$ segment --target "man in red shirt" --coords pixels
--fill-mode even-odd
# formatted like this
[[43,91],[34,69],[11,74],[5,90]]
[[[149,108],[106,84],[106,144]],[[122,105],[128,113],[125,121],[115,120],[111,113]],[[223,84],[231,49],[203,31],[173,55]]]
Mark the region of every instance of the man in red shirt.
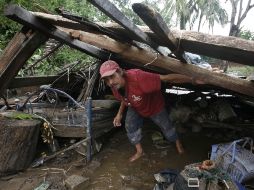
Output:
[[123,70],[115,61],[109,60],[101,64],[100,71],[101,77],[111,89],[115,98],[121,102],[121,104],[117,114],[114,119],[113,123],[115,127],[121,126],[121,121],[125,108],[128,107],[125,122],[125,126],[129,140],[136,148],[136,153],[129,159],[131,162],[136,160],[143,155],[143,150],[140,142],[141,140],[141,128],[143,124],[143,118],[149,118],[160,127],[165,137],[168,141],[176,143],[176,149],[180,155],[184,152],[182,145],[170,120],[167,112],[165,108],[165,102],[161,90],[161,81],[165,82],[178,83],[192,82],[192,78],[184,75],[176,74],[161,75],[147,72],[137,69]]

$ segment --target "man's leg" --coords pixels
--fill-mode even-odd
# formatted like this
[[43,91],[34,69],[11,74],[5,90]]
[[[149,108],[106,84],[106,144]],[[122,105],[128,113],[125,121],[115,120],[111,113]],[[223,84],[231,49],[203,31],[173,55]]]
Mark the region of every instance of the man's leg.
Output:
[[162,132],[167,140],[171,142],[175,142],[176,144],[176,148],[179,154],[185,153],[181,142],[179,139],[175,129],[173,126],[168,114],[166,110],[167,109],[163,109],[162,111],[155,115],[151,116],[152,121],[159,126],[162,131]]
[[129,161],[132,162],[136,160],[142,156],[143,154],[143,150],[140,142],[142,137],[142,131],[141,127],[143,126],[143,119],[133,108],[129,107],[128,108],[126,116],[125,125],[125,126],[127,134],[128,137],[130,142],[134,145],[135,145],[136,151],[136,153],[131,157],[130,157]]

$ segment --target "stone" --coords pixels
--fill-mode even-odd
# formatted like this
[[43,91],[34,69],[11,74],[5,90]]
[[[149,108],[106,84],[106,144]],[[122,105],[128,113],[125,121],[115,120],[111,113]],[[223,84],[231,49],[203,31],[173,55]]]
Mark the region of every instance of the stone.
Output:
[[82,190],[89,185],[90,179],[86,177],[84,177],[77,175],[72,175],[65,180],[66,187],[70,190]]

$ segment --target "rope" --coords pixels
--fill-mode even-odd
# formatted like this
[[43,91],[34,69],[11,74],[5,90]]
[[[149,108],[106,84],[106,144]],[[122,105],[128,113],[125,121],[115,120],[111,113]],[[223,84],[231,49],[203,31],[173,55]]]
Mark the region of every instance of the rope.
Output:
[[158,58],[158,53],[156,53],[156,57],[150,62],[147,63],[143,66],[147,66],[151,64],[157,60]]

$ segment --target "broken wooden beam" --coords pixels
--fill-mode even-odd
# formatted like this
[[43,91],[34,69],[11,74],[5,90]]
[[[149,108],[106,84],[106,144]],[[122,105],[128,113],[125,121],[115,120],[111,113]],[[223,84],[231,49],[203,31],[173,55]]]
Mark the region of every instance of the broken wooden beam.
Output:
[[[254,66],[254,41],[231,36],[227,36],[215,35],[192,31],[180,30],[172,29],[171,31],[174,37],[179,41],[179,45],[184,51],[215,58],[223,60],[226,60],[246,65]],[[157,36],[152,32],[151,32],[149,28],[143,26],[143,27],[139,26],[149,37],[157,43],[162,46],[167,46],[167,43],[157,38]],[[101,25],[105,27],[120,33],[124,34],[128,33],[126,30],[117,24],[114,23],[106,24],[101,23]],[[139,40],[135,36],[131,36],[135,40]]]
[[24,42],[27,38],[26,34],[28,29],[23,27],[20,32],[17,32],[10,42],[8,44],[2,53],[0,58],[1,62],[0,67],[0,75],[2,74],[8,65],[10,61],[10,58],[14,57],[15,55],[18,51]]
[[183,56],[184,52],[181,48],[180,44],[176,38],[173,35],[165,22],[160,14],[146,5],[141,3],[135,3],[131,6],[134,11],[145,23],[154,33],[159,40],[160,38],[160,41],[164,41],[167,45],[167,46],[175,56],[183,62],[187,62],[186,61]]
[[[98,30],[102,33],[109,36],[110,37],[119,41],[129,43],[133,45],[137,45],[134,43],[133,43],[132,39],[129,38],[129,36],[126,36],[120,35],[111,30],[101,26],[98,24],[94,23],[83,17],[74,15],[65,10],[61,9],[63,8],[59,8],[58,7],[57,12],[65,18],[66,18],[79,23],[87,28],[88,27],[92,29],[90,30]],[[40,12],[39,14],[41,14]]]
[[157,51],[163,55],[166,54],[160,48],[158,44],[151,40],[150,37],[139,28],[131,21],[114,5],[109,1],[107,0],[88,0],[88,1],[108,16],[113,20],[123,27],[130,33],[131,33],[135,36],[142,42],[148,45],[152,48]]
[[52,25],[34,16],[33,14],[26,10],[16,5],[9,5],[5,10],[4,14],[9,18],[22,24],[30,27],[41,32],[42,32],[50,37],[55,39],[66,44],[87,54],[92,56],[103,60],[107,60],[110,54],[98,48],[80,41],[78,40],[72,39],[69,35]]
[[[63,32],[64,28],[59,29],[46,21],[36,17],[30,12],[16,5],[9,5],[5,11],[5,15],[9,18],[24,25],[28,26],[45,34],[46,35],[50,36],[50,37],[66,44],[73,48],[77,49],[89,55],[97,58],[103,60],[108,60],[109,56],[112,59],[118,60],[122,58],[121,57],[117,55],[116,55],[112,52],[108,52],[104,50],[98,48],[94,46],[75,39],[71,38],[69,34],[65,32]],[[155,68],[155,70],[159,70],[161,71],[163,69],[157,68]]]
[[80,40],[93,45],[110,51],[119,54],[122,58],[127,60],[130,62],[138,62],[146,67],[150,65],[156,66],[164,69],[167,71],[171,71],[189,76],[203,81],[208,84],[211,84],[217,86],[236,92],[250,96],[254,96],[254,84],[249,81],[228,76],[222,73],[218,73],[207,70],[191,64],[184,64],[178,60],[170,57],[162,56],[158,54],[151,53],[151,52],[143,49],[141,50],[135,47],[126,45],[109,38],[105,36],[101,36],[85,32],[80,32]]
[[[21,43],[17,41],[16,43],[12,41],[11,40],[10,44],[16,44],[14,45],[15,49],[15,52],[8,49],[12,49],[12,46],[7,46],[7,50],[6,50],[4,55],[3,55],[5,62],[5,68],[1,71],[0,76],[0,85],[1,83],[0,90],[0,94],[3,94],[4,90],[9,87],[8,86],[12,80],[18,73],[19,71],[26,62],[32,55],[35,51],[41,44],[45,43],[48,38],[44,35],[38,32],[34,32],[30,30],[26,31],[25,36],[27,36],[27,39],[22,41],[22,43]],[[15,37],[13,40],[17,40]],[[1,61],[3,59],[1,58],[0,58]]]
[[[185,51],[219,59],[226,60],[242,64],[253,66],[254,54],[254,42],[250,40],[247,40],[235,37],[229,36],[212,35],[199,32],[180,30],[171,29],[171,33],[177,40],[179,42],[179,46]],[[54,25],[72,29],[79,30],[96,33],[100,33],[100,30],[92,31],[91,28],[85,26],[70,20],[61,18],[57,15],[42,14],[43,16],[38,13],[33,13],[38,17],[42,18],[47,21]],[[103,27],[107,28],[111,30],[120,35],[128,36],[137,41],[141,40],[116,23],[96,23]],[[144,32],[154,41],[161,46],[167,46],[167,43],[165,43],[165,40],[158,39],[158,36],[151,32],[148,27],[144,26],[138,26]]]

